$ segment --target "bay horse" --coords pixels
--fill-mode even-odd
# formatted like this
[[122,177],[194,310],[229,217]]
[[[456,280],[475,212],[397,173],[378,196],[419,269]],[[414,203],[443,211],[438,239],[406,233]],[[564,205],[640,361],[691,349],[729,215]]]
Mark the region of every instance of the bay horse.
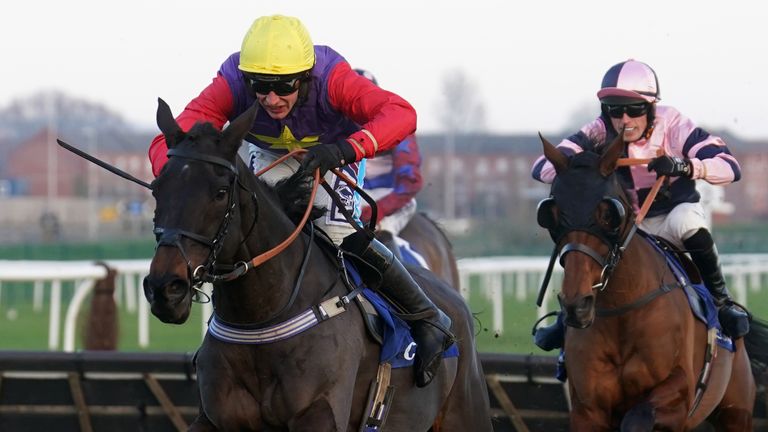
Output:
[[[362,314],[354,309],[338,252],[319,246],[310,223],[299,233],[290,209],[299,201],[311,204],[313,197],[299,186],[311,184],[310,177],[293,175],[291,187],[269,186],[255,176],[238,156],[238,149],[251,127],[258,108],[256,104],[220,131],[208,123],[198,123],[186,133],[179,127],[166,103],[159,99],[157,122],[167,141],[169,160],[151,186],[156,203],[154,222],[158,244],[143,288],[153,314],[163,322],[181,324],[187,320],[197,287],[204,280],[213,281],[213,312],[208,331],[196,355],[196,371],[201,403],[199,415],[189,429],[195,431],[356,431],[360,430],[409,431],[491,431],[488,397],[481,365],[476,355],[471,315],[461,296],[426,270],[413,269],[412,275],[441,309],[451,316],[460,356],[445,358],[433,382],[424,388],[415,387],[413,367],[392,368],[390,376],[380,372],[380,345],[366,333]],[[377,407],[389,407],[382,427],[366,426],[367,404],[376,382],[389,379],[396,392]]]
[[452,244],[442,228],[424,212],[416,212],[407,225],[403,228],[399,234],[417,252],[426,260],[430,270],[456,290],[460,290],[460,278]]
[[540,203],[537,218],[540,225],[549,231],[555,243],[554,261],[558,252],[564,272],[559,299],[567,327],[564,352],[571,402],[570,431],[687,431],[707,420],[723,431],[751,431],[756,388],[753,372],[763,374],[766,363],[766,324],[755,320],[749,336],[734,341],[735,353],[715,344],[716,328],[710,328],[694,316],[686,292],[686,279],[673,271],[672,264],[651,237],[637,230],[632,206],[616,174],[617,162],[625,149],[621,135],[604,147],[602,153],[586,151],[567,157],[541,136],[544,153],[557,172],[549,197]]

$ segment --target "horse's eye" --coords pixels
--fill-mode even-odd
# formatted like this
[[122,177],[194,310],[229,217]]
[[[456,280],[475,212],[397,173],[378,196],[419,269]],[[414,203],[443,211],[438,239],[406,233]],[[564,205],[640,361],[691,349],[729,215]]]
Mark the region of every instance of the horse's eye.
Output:
[[215,200],[220,201],[226,199],[228,192],[228,188],[222,188],[218,190],[215,197]]
[[621,202],[614,198],[604,198],[598,208],[599,213],[598,217],[600,222],[604,228],[610,231],[614,231],[618,230],[624,221],[626,214],[625,210]]

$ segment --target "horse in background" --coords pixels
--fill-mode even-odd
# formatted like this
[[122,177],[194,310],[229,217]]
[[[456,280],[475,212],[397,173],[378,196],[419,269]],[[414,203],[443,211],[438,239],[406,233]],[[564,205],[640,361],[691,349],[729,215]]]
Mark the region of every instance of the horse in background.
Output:
[[410,247],[424,258],[431,271],[459,292],[460,288],[460,277],[456,259],[451,242],[442,228],[424,212],[416,212],[407,225],[400,231],[399,236],[409,243]]
[[310,178],[296,175],[273,188],[256,178],[236,153],[256,116],[256,105],[234,120],[221,133],[208,123],[199,123],[184,133],[162,100],[157,111],[158,125],[167,139],[169,160],[151,186],[156,205],[154,222],[158,244],[143,288],[153,314],[163,322],[181,324],[187,320],[199,285],[204,281],[213,281],[213,312],[208,331],[196,355],[196,370],[201,403],[200,414],[189,430],[198,431],[355,431],[359,430],[422,431],[491,431],[489,404],[482,368],[476,354],[472,316],[460,294],[426,270],[411,268],[412,276],[439,307],[453,319],[452,332],[457,336],[459,357],[445,358],[433,382],[424,388],[416,388],[412,367],[390,368],[381,361],[382,346],[366,331],[362,314],[350,303],[358,290],[349,291],[342,256],[317,243],[311,222],[298,232],[293,207],[300,200],[314,220],[318,209],[311,210]]
[[587,151],[567,157],[542,137],[544,153],[557,172],[549,198],[540,203],[537,218],[540,225],[551,232],[564,272],[561,290],[558,296],[568,326],[564,351],[572,409],[570,415],[570,431],[677,431],[690,430],[707,419],[721,431],[751,431],[756,388],[754,376],[766,372],[768,329],[765,323],[755,320],[746,338],[732,341],[733,351],[718,345],[716,330],[695,317],[687,294],[693,289],[691,283],[681,279],[666,255],[653,238],[638,231],[634,221],[633,208],[615,172],[624,145],[620,136],[599,154]]

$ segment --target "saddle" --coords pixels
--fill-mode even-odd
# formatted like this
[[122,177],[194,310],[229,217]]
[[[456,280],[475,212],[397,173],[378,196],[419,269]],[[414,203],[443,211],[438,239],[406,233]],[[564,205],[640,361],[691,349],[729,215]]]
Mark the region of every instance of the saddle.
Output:
[[734,353],[735,347],[731,339],[723,334],[721,325],[718,319],[718,312],[711,295],[705,285],[698,269],[685,251],[678,248],[666,239],[643,232],[638,231],[660,251],[665,257],[669,267],[673,272],[686,295],[693,314],[699,320],[706,324],[708,328],[716,330],[716,341],[718,345]]
[[[316,236],[316,241],[326,253],[336,261],[342,280],[350,293],[356,291],[360,292],[353,297],[362,315],[369,336],[381,346],[380,363],[390,363],[393,368],[409,367],[413,365],[415,343],[410,333],[410,326],[400,316],[404,311],[380,294],[365,285],[358,271],[357,265],[367,265],[355,256],[349,256],[345,259],[341,258],[346,256],[326,235]],[[456,357],[460,354],[455,343],[444,353],[444,357]]]

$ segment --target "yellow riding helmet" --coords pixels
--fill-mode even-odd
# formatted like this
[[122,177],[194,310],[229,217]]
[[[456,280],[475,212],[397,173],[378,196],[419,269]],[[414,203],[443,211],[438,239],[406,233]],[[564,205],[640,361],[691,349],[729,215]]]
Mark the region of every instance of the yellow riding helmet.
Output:
[[279,15],[259,17],[254,21],[243,40],[240,55],[239,69],[244,72],[275,75],[284,75],[297,73],[311,69],[315,64],[314,46],[307,30],[298,18]]

